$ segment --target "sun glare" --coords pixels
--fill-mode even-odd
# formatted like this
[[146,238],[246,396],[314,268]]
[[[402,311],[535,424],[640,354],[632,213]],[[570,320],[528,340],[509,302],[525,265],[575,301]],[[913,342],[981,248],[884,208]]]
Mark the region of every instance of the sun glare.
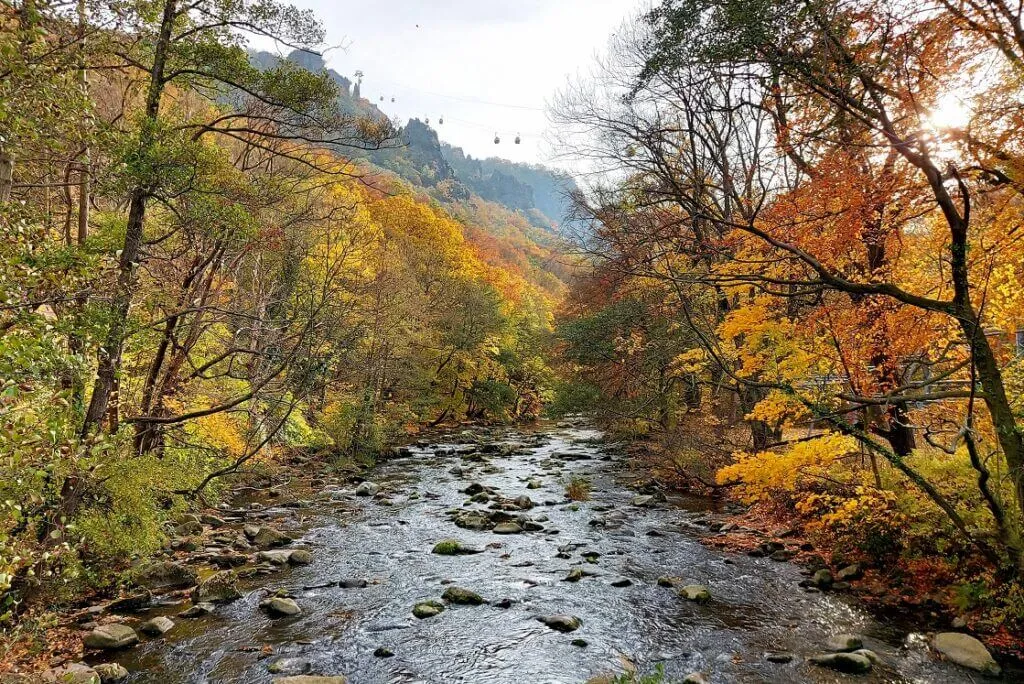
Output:
[[939,98],[934,108],[927,118],[933,127],[940,130],[962,129],[970,122],[971,112],[964,100],[952,93],[947,93]]

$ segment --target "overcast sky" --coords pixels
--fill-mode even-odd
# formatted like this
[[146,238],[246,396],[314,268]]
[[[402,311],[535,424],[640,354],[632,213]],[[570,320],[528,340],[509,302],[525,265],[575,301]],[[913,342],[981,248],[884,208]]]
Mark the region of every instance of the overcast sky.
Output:
[[[327,65],[350,78],[357,69],[365,73],[361,93],[402,124],[410,117],[428,118],[441,138],[478,157],[499,156],[516,161],[549,162],[543,139],[548,124],[544,108],[569,77],[586,72],[623,20],[652,4],[647,0],[306,0],[291,0],[294,5],[313,9],[326,26],[328,44],[348,46],[326,52]],[[522,145],[513,144],[516,133],[522,134]],[[496,131],[502,140],[500,146],[492,143]]]

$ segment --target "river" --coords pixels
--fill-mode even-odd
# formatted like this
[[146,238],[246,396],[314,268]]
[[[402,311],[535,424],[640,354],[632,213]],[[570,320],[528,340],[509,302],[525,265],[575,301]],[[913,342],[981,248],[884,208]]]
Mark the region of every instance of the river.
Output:
[[[242,599],[220,606],[211,616],[178,622],[164,639],[150,640],[114,657],[132,672],[131,681],[173,684],[188,682],[270,682],[269,665],[285,657],[284,670],[347,675],[352,684],[407,683],[579,684],[592,676],[634,666],[647,673],[660,663],[670,682],[699,671],[711,682],[964,682],[978,679],[972,673],[933,659],[920,637],[874,619],[846,596],[809,592],[797,587],[802,577],[796,565],[716,551],[701,544],[693,521],[707,515],[699,501],[672,501],[649,508],[631,505],[636,493],[624,484],[622,456],[584,424],[558,423],[530,429],[481,430],[414,447],[406,455],[380,464],[370,476],[382,489],[377,498],[355,497],[352,484],[324,484],[305,507],[271,507],[260,512],[297,536],[314,554],[314,562],[248,582]],[[525,513],[545,529],[508,535],[456,527],[451,512],[473,508],[489,512],[486,504],[469,504],[462,490],[475,481],[509,498],[528,495],[537,506]],[[831,634],[857,632],[882,661],[866,676],[843,675],[806,662]],[[417,620],[410,611],[419,600],[438,599],[450,585],[471,589],[489,602],[480,606],[452,605],[435,617]],[[304,612],[293,618],[270,619],[258,606],[267,589],[288,589]],[[707,586],[713,598],[705,603],[686,601],[656,581],[664,575]],[[565,482],[576,474],[592,482],[591,500],[573,504],[565,500]],[[553,614],[576,615],[583,624],[571,635],[550,629],[536,617]],[[444,556],[431,553],[432,546],[449,537],[483,551],[473,555]],[[791,663],[769,663],[764,653],[784,651],[795,655]],[[340,579],[367,580],[365,588],[348,588],[337,586]],[[574,567],[588,571],[578,582],[563,581]],[[173,616],[181,605],[156,610]]]

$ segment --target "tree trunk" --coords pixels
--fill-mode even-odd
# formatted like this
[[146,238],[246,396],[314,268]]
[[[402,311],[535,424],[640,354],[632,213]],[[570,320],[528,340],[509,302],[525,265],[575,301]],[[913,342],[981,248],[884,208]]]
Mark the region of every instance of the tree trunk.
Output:
[[[107,413],[108,405],[120,370],[124,339],[127,328],[129,312],[137,279],[137,268],[142,246],[146,207],[149,196],[148,181],[143,180],[131,192],[125,238],[120,258],[116,288],[111,304],[111,321],[103,345],[98,353],[97,375],[82,429],[84,435],[96,430]],[[159,37],[155,49],[146,103],[145,116],[138,144],[141,150],[146,150],[156,143],[154,138],[162,94],[165,87],[164,74],[177,8],[177,0],[167,0],[164,9]]]

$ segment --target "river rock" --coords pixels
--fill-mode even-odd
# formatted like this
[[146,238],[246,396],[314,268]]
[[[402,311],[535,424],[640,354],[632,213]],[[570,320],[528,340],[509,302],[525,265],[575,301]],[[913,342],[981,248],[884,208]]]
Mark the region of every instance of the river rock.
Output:
[[[48,684],[100,684],[101,678],[98,672],[84,663],[71,663],[42,672],[38,676],[26,677],[21,680],[27,684],[33,684],[37,682]],[[12,681],[18,681],[12,678]]]
[[283,533],[273,528],[265,526],[257,527],[256,533],[249,537],[253,544],[259,548],[265,550],[283,546],[291,543],[292,539]]
[[211,614],[215,611],[215,604],[208,602],[199,602],[178,614],[178,617],[188,619],[196,618]]
[[711,594],[707,588],[702,585],[687,585],[682,587],[678,591],[678,595],[687,600],[702,603],[711,600]]
[[851,652],[863,648],[863,640],[859,635],[843,633],[830,636],[825,643],[825,649],[832,652]]
[[527,484],[527,489],[535,490],[539,489],[543,486],[541,481],[536,479],[530,479]]
[[682,684],[708,684],[708,681],[702,673],[697,672],[693,672],[686,675],[682,680]]
[[848,582],[853,580],[857,580],[863,577],[863,572],[861,566],[858,564],[853,564],[842,568],[837,571],[834,578],[836,581],[843,582]]
[[767,652],[764,657],[767,661],[778,664],[785,664],[793,661],[795,656],[791,653],[785,652]]
[[360,589],[368,587],[368,581],[361,578],[345,578],[338,581],[339,588],[348,589]]
[[343,676],[324,676],[302,675],[279,677],[272,680],[272,684],[348,684],[348,679]]
[[935,635],[932,642],[933,648],[951,661],[964,667],[978,671],[991,676],[997,676],[1002,672],[1000,668],[984,645],[977,639],[966,634],[955,632],[943,632]]
[[442,599],[452,604],[467,605],[481,605],[486,601],[478,594],[470,590],[454,586],[449,586],[442,595]]
[[198,536],[203,533],[203,525],[197,520],[193,521],[188,521],[178,525],[175,529],[175,534],[181,537]]
[[138,634],[129,626],[117,623],[98,626],[84,638],[83,642],[86,647],[94,649],[111,650],[126,648],[134,645],[139,642]]
[[287,565],[292,552],[285,550],[270,550],[257,553],[256,558],[257,562],[265,562],[280,566]]
[[582,623],[578,617],[562,614],[555,614],[557,615],[542,616],[537,619],[550,628],[560,632],[572,632],[578,629]]
[[432,554],[443,555],[468,555],[480,553],[483,550],[465,546],[459,540],[453,539],[446,539],[436,543],[432,550]]
[[654,497],[651,495],[638,495],[632,499],[631,504],[638,507],[647,507],[653,505],[654,501]]
[[445,608],[443,604],[435,600],[428,600],[416,604],[413,608],[412,612],[415,617],[422,619],[433,617],[443,612]]
[[365,481],[356,488],[355,492],[356,496],[369,497],[375,496],[380,490],[380,485],[369,481]]
[[528,510],[533,508],[534,504],[530,497],[525,495],[521,495],[513,500],[514,505],[521,510]]
[[454,518],[455,525],[461,528],[479,531],[490,529],[494,524],[486,515],[478,511],[466,511],[460,513]]
[[524,530],[516,523],[512,522],[498,523],[492,530],[496,534],[508,535],[511,534],[519,534]]
[[288,557],[288,563],[292,565],[307,565],[312,563],[313,559],[313,555],[309,550],[303,549],[296,549],[291,552]]
[[485,488],[481,483],[475,482],[469,485],[460,491],[464,494],[471,496],[484,492]]
[[103,663],[92,667],[98,675],[103,684],[114,682],[121,682],[128,678],[129,674],[128,670],[119,664],[115,663]]
[[150,636],[159,636],[164,634],[174,627],[174,622],[165,616],[158,616],[145,621],[140,625],[139,630],[143,633]]
[[293,599],[282,597],[272,597],[261,602],[260,607],[273,617],[287,617],[299,615],[303,612]]
[[861,674],[866,673],[871,670],[872,664],[870,659],[861,654],[843,652],[811,656],[808,660],[813,664],[849,674]]
[[215,573],[194,588],[191,595],[192,602],[196,604],[206,602],[229,602],[240,598],[241,594],[236,586],[237,574],[233,571],[228,570]]
[[820,569],[813,574],[809,582],[811,586],[821,589],[826,589],[831,588],[834,580],[831,571],[827,569]]
[[577,582],[584,578],[584,574],[582,568],[576,567],[571,569],[565,578],[563,578],[563,581],[568,582]]
[[268,666],[268,671],[272,674],[278,674],[291,675],[304,674],[310,671],[312,665],[307,659],[294,657],[280,657]]
[[632,585],[632,581],[627,578],[623,578],[611,582],[610,585],[615,588],[626,588]]
[[137,575],[137,583],[150,589],[183,588],[195,585],[197,581],[197,574],[193,569],[176,562],[168,561],[147,564]]
[[152,592],[145,590],[134,594],[120,597],[114,600],[107,605],[107,610],[117,613],[135,612],[147,608],[152,602]]

